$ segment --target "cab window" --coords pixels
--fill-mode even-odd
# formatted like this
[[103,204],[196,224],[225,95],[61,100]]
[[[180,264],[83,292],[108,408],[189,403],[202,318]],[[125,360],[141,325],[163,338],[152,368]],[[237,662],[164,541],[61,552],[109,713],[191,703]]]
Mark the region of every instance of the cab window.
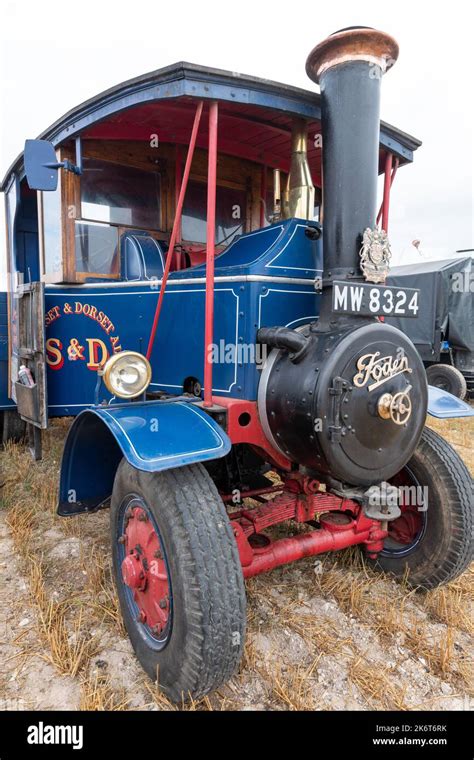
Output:
[[[234,234],[244,232],[246,228],[246,217],[247,195],[245,189],[236,189],[218,185],[216,192],[216,224],[215,241],[217,245],[224,244],[230,241]],[[207,226],[207,184],[197,181],[190,181],[188,185],[183,209],[182,224],[182,236],[183,240],[195,243],[205,243]]]
[[133,167],[93,158],[85,158],[81,180],[81,217],[88,220],[145,229],[159,230],[161,226],[160,191],[160,176],[158,172],[146,171]]
[[119,233],[117,227],[93,222],[75,221],[75,255],[76,271],[90,273],[98,275],[119,275],[118,241]]
[[[59,175],[57,192],[43,192],[39,209],[42,247],[42,279],[47,282],[80,282],[93,279],[120,279],[120,243],[123,233],[130,229],[147,231],[151,236],[157,235],[162,237],[161,176],[152,166],[150,170],[99,158],[84,156],[81,176],[64,170]],[[59,160],[67,159],[73,162],[74,158],[71,149],[63,148],[57,153]]]

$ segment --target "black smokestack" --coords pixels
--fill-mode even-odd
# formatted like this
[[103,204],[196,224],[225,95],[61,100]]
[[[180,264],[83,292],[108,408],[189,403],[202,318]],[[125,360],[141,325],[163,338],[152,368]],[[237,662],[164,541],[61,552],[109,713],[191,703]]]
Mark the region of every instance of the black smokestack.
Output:
[[380,90],[382,75],[395,61],[398,55],[398,46],[395,40],[387,34],[365,27],[355,27],[336,32],[314,48],[307,59],[306,70],[309,77],[320,85],[321,98],[323,147],[323,197],[324,211],[323,228],[324,280],[326,285],[335,279],[362,278],[359,266],[359,252],[364,229],[375,227],[379,154]]

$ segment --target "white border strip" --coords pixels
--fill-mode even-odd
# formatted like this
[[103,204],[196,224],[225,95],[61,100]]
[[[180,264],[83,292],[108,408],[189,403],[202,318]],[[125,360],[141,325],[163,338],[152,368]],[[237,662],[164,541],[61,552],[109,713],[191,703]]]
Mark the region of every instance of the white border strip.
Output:
[[[101,289],[119,289],[130,287],[136,288],[143,287],[153,294],[159,293],[159,286],[163,283],[161,279],[149,280],[102,282],[97,282],[77,284],[45,284],[46,293],[58,290],[61,291],[65,287],[69,289],[73,288],[76,289],[76,293],[68,293],[65,295],[76,295],[82,291],[89,291],[94,288]],[[213,279],[215,283],[228,283],[233,282],[240,283],[253,282],[289,284],[299,284],[303,285],[312,282],[313,276],[306,278],[301,278],[285,277],[266,275],[229,275],[227,276],[217,276]],[[169,279],[166,286],[205,284],[207,279],[203,277],[193,278]],[[302,271],[313,271],[317,274],[322,273],[322,269]],[[287,269],[292,267],[280,267]],[[136,294],[135,290],[132,294]]]

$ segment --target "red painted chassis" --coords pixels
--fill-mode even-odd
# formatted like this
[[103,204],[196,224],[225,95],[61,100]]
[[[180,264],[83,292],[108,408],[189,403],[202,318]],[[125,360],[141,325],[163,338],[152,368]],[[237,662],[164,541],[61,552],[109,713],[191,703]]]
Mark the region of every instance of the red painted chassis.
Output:
[[[226,408],[227,432],[233,444],[248,443],[278,470],[283,473],[282,485],[245,491],[240,494],[240,503],[245,498],[257,499],[261,505],[251,508],[244,507],[230,513],[230,517],[239,552],[244,574],[246,578],[302,558],[359,544],[364,544],[369,557],[374,557],[382,550],[384,540],[388,534],[381,526],[380,522],[366,517],[360,503],[326,492],[318,481],[292,470],[291,462],[271,446],[261,427],[255,402],[214,397],[214,405]],[[308,524],[313,530],[273,541],[261,532],[267,528],[290,520],[303,524]],[[221,494],[225,503],[232,502],[232,495]],[[262,497],[273,492],[279,494],[267,501]]]

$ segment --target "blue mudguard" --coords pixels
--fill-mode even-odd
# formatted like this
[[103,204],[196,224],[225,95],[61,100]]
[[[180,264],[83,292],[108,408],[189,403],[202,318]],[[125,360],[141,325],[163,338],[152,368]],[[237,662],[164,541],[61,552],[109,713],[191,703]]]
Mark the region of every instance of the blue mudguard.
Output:
[[474,408],[465,402],[446,391],[433,386],[428,386],[428,414],[441,419],[445,418],[466,417],[474,416]]
[[95,510],[103,506],[111,495],[115,473],[123,456],[133,467],[148,472],[155,472],[223,457],[231,450],[231,442],[227,435],[209,415],[193,403],[153,401],[144,403],[130,403],[113,406],[89,408],[77,416],[68,434],[62,458],[58,513],[63,516]]

